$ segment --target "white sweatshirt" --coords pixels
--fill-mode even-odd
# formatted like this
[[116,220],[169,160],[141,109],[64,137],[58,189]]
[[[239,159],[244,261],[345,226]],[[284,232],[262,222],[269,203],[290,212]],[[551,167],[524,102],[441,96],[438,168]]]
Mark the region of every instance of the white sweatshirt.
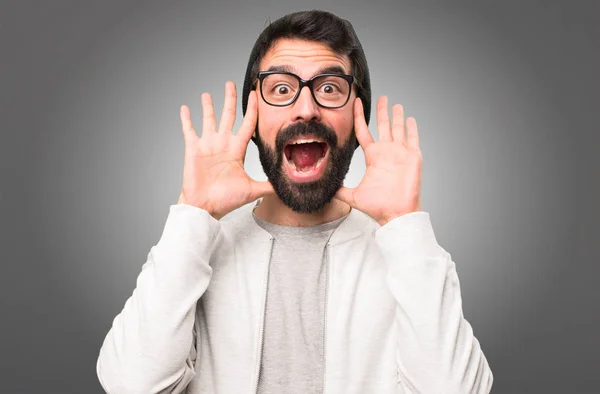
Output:
[[[172,204],[161,239],[150,251],[137,280],[136,288],[106,336],[97,360],[97,373],[101,384],[108,393],[243,393],[254,394],[256,390],[260,363],[267,276],[272,244],[271,236],[252,219],[253,204],[248,204],[218,221],[201,208]],[[459,280],[450,254],[437,244],[427,211],[410,213],[380,226],[365,214],[354,209],[332,235],[328,244],[324,389],[325,394],[376,393],[438,393],[442,394],[489,393],[493,382],[492,372],[470,325],[463,317]]]

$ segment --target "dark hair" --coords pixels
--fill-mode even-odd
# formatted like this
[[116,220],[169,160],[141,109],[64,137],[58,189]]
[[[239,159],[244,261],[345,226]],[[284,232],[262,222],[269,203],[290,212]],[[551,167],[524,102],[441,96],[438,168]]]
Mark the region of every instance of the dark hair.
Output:
[[252,50],[246,72],[242,95],[242,108],[245,115],[249,93],[254,89],[261,60],[277,39],[285,38],[294,38],[320,42],[325,44],[335,52],[349,56],[352,67],[352,73],[356,79],[357,95],[362,101],[365,112],[365,121],[369,123],[371,94],[369,74],[367,63],[362,47],[350,22],[326,11],[318,10],[312,10],[292,13],[284,16],[269,24],[258,38]]

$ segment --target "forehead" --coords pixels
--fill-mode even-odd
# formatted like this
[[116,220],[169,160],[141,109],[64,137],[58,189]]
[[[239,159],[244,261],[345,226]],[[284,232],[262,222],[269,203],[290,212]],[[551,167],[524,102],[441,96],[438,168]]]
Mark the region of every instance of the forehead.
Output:
[[287,67],[302,77],[307,78],[315,74],[318,70],[329,67],[338,66],[342,68],[346,74],[351,74],[351,63],[348,55],[336,53],[324,43],[299,39],[294,39],[284,38],[276,40],[265,54],[260,63],[259,68],[262,72],[274,66],[285,66]]

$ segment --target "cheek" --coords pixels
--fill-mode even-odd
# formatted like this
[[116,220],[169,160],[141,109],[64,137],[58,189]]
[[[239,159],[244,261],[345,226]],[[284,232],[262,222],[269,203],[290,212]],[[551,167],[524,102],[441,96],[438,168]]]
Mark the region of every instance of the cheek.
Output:
[[263,140],[267,141],[270,145],[274,145],[274,141],[277,134],[284,124],[284,118],[282,115],[282,111],[273,111],[273,107],[263,102],[264,103],[259,103],[258,110],[258,129]]
[[347,127],[352,128],[352,127],[354,123],[354,102],[355,98],[353,94],[345,107],[343,112],[341,115],[342,121]]
[[354,124],[354,120],[352,112],[345,112],[339,116],[336,120],[337,125],[336,129],[340,130],[342,141],[347,141],[347,139],[350,134]]
[[354,121],[353,117],[351,113],[347,114],[341,119],[341,121],[343,124],[345,129],[351,129],[353,125]]

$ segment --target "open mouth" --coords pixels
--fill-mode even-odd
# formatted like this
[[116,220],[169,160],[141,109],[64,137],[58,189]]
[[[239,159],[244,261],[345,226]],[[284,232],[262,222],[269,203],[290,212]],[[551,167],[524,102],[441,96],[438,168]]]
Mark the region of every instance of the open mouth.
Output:
[[329,147],[327,143],[319,139],[313,138],[308,138],[304,137],[296,140],[284,147],[284,154],[288,173],[293,180],[302,181],[310,180],[313,178],[318,178],[322,172],[322,169],[328,157]]

